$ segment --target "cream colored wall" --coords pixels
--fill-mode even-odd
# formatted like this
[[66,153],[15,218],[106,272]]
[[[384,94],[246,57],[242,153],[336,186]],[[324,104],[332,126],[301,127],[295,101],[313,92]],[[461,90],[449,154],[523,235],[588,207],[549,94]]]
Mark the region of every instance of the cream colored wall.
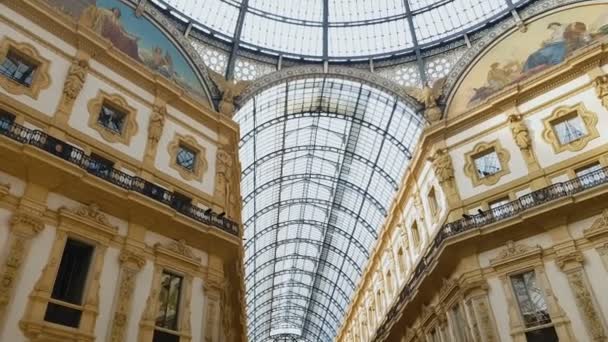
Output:
[[184,136],[190,136],[194,138],[199,145],[205,148],[205,156],[207,163],[207,169],[203,174],[202,181],[194,180],[184,181],[189,185],[208,194],[213,194],[215,177],[215,158],[217,151],[217,146],[204,135],[193,129],[184,126],[174,120],[167,120],[160,140],[158,146],[155,164],[156,168],[163,171],[175,179],[182,179],[178,171],[170,167],[172,157],[169,153],[169,146],[177,134]]
[[[512,136],[510,129],[507,127],[502,127],[497,130],[489,133],[473,135],[475,138],[467,141],[467,143],[459,145],[457,147],[450,149],[450,154],[452,158],[455,172],[455,177],[462,200],[485,192],[519,178],[526,176],[528,172],[525,161]],[[504,150],[505,149],[510,153],[510,159],[508,167],[510,172],[499,179],[497,183],[491,186],[483,185],[474,186],[472,180],[464,172],[467,161],[466,154],[474,149],[475,145],[482,142],[489,143],[497,139]],[[478,125],[479,128],[491,127],[492,123],[489,122]]]
[[[50,61],[49,69],[50,83],[49,87],[41,91],[37,99],[33,99],[26,95],[14,95],[7,92],[0,86],[0,93],[7,95],[49,116],[53,115],[58,104],[63,87],[63,83],[69,67],[69,62],[53,51],[28,36],[8,25],[0,18],[0,40],[7,37],[19,43],[24,42],[34,46],[39,54]],[[18,24],[38,33],[42,33],[43,30],[26,19],[10,10],[5,6],[0,3],[0,13],[14,21]],[[56,43],[68,52],[75,53],[75,49],[67,46],[54,36],[44,32],[43,37],[54,44]]]
[[[593,88],[588,88],[582,92],[573,96],[568,97],[534,113],[527,118],[529,128],[533,135],[534,146],[540,166],[544,168],[574,157],[585,152],[608,143],[608,131],[604,128],[608,127],[608,113],[597,97]],[[575,152],[566,151],[556,154],[553,150],[552,146],[543,140],[542,135],[544,128],[542,120],[550,116],[555,109],[561,106],[573,106],[582,102],[588,110],[597,114],[598,120],[597,126],[600,136],[590,141],[586,147],[579,151]]]
[[120,268],[119,259],[120,251],[118,248],[110,247],[106,251],[102,271],[100,277],[99,308],[99,313],[95,328],[95,335],[98,341],[105,341],[110,332],[111,327],[114,299],[118,289],[118,281],[120,274]]
[[509,319],[509,303],[507,302],[502,281],[497,277],[494,276],[487,279],[488,287],[488,296],[491,308],[493,312],[500,341],[504,342],[508,342],[512,341],[510,334]]

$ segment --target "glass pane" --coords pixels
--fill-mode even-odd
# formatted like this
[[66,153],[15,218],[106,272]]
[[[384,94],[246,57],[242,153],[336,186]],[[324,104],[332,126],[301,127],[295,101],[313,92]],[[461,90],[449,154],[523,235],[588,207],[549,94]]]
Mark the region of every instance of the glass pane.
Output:
[[13,51],[9,50],[8,54],[0,66],[0,74],[10,78],[28,87],[31,86],[36,67],[34,64],[28,62]]
[[64,250],[51,296],[52,298],[73,304],[80,305],[81,303],[89,268],[90,263],[94,248],[91,246],[82,242],[68,238]]
[[526,338],[527,342],[558,342],[559,340],[555,328],[551,326],[552,327],[548,327],[531,331],[526,332]]
[[497,154],[493,149],[484,154],[478,156],[474,158],[475,166],[479,177],[482,178],[487,177],[496,173],[501,170],[501,166],[500,161]]
[[551,322],[544,296],[542,290],[538,287],[534,271],[531,271],[517,275],[511,277],[514,292],[519,305],[520,311],[526,327],[532,327],[547,324]]
[[196,152],[186,146],[180,145],[176,158],[177,164],[186,169],[194,172],[195,163],[196,159]]
[[123,129],[126,116],[125,114],[105,104],[103,104],[98,119],[98,123],[114,133],[121,134]]
[[178,316],[181,292],[182,277],[167,272],[163,272],[161,280],[161,284],[159,296],[159,308],[156,320],[156,325],[160,327],[172,330],[178,330]]
[[564,145],[570,143],[579,139],[587,135],[587,130],[581,117],[577,115],[572,115],[574,116],[569,116],[554,123],[553,127],[556,134],[560,143],[560,144]]

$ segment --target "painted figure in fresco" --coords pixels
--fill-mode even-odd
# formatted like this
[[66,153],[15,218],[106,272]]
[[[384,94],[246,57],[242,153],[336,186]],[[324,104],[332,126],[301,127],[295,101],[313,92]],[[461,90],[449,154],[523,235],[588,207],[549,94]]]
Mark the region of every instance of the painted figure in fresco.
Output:
[[594,30],[590,32],[585,23],[581,22],[562,23],[558,22],[550,22],[547,27],[549,34],[548,38],[542,41],[540,48],[529,55],[524,62],[510,61],[503,65],[499,62],[492,63],[488,72],[486,83],[481,87],[472,89],[474,92],[468,104],[474,104],[484,100],[493,94],[534,74],[552,66],[562,63],[566,58],[579,49],[598,39],[608,36],[608,13],[598,18],[592,26]]
[[140,61],[138,49],[138,38],[128,33],[124,28],[121,22],[121,18],[122,14],[119,8],[115,7],[110,9],[99,7],[92,5],[84,10],[80,18],[80,23],[92,29],[103,37],[111,41],[114,46],[136,60]]

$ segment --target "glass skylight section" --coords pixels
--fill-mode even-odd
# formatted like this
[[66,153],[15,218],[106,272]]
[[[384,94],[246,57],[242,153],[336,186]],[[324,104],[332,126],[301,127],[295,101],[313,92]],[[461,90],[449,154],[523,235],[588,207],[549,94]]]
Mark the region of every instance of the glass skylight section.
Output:
[[286,337],[299,341],[332,341],[336,335],[386,217],[388,210],[421,132],[423,120],[396,97],[364,84],[341,79],[317,77],[290,81],[273,86],[250,99],[236,114],[235,119],[240,125],[241,137],[240,150],[245,248],[245,276],[249,340],[254,342]]
[[[295,1],[259,0],[151,0],[160,6],[173,8],[174,15],[191,18],[197,25],[212,33],[218,33],[226,38],[241,42],[245,48],[290,56],[314,58],[359,58],[409,52],[416,48],[415,42],[422,48],[441,43],[447,38],[456,38],[509,14],[511,4],[521,5],[529,0],[319,0],[301,0]],[[411,32],[410,20],[416,32]]]

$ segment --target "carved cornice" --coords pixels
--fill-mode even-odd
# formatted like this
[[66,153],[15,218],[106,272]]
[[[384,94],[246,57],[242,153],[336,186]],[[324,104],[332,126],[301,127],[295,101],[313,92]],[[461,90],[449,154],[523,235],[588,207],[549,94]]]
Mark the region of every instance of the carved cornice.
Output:
[[199,269],[201,265],[201,257],[196,257],[192,251],[191,247],[187,246],[185,240],[181,239],[177,241],[173,240],[166,244],[157,243],[154,245],[154,249],[157,259],[162,259],[171,266],[178,269],[183,269],[185,266],[191,269]]
[[140,253],[126,249],[123,249],[119,257],[119,260],[122,265],[130,265],[139,270],[140,269],[144,266],[146,262],[145,258],[141,252]]
[[581,267],[584,261],[584,258],[581,252],[576,250],[573,250],[566,253],[567,254],[557,255],[556,262],[562,271],[566,271],[569,266]]
[[594,221],[590,227],[584,230],[584,237],[590,240],[594,240],[608,235],[608,209],[605,209],[598,218]]
[[10,190],[10,184],[0,184],[0,199],[8,195]]
[[534,257],[540,257],[542,254],[542,248],[538,245],[533,247],[522,244],[516,243],[512,241],[508,241],[505,248],[500,251],[498,255],[494,258],[490,260],[491,266],[495,267],[499,267],[506,266],[513,263],[529,258]]
[[37,217],[36,217],[31,214],[23,212],[16,212],[11,218],[11,229],[15,232],[22,234],[31,235],[35,235],[41,231],[44,227],[43,221]]
[[72,209],[65,207],[61,207],[58,212],[59,214],[60,228],[66,228],[72,231],[78,232],[82,235],[87,236],[91,235],[97,237],[97,239],[107,244],[118,234],[118,227],[111,225],[106,215],[102,212],[97,204],[92,203],[87,205],[81,205]]

